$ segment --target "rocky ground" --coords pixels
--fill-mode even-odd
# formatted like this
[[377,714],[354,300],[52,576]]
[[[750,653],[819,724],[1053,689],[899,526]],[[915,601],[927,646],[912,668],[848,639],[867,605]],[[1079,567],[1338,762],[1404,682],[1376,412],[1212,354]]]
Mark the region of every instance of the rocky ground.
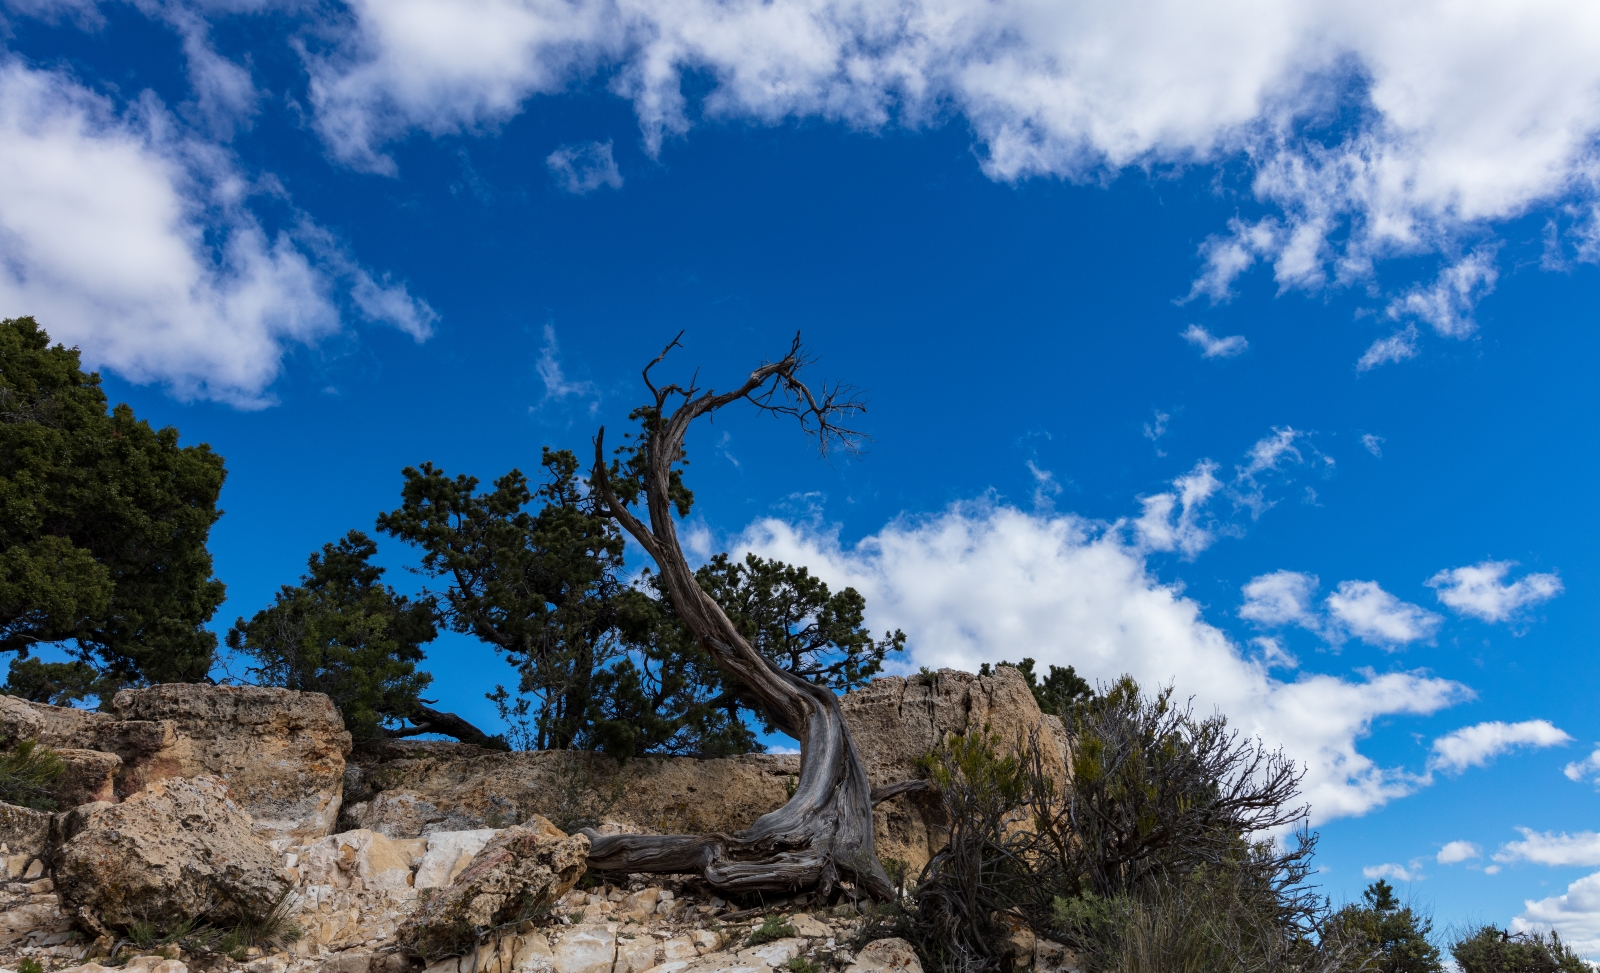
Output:
[[[921,973],[914,951],[850,905],[814,912],[789,903],[726,903],[695,876],[631,876],[619,884],[598,884],[583,872],[588,839],[559,829],[602,820],[600,831],[733,831],[782,804],[799,763],[795,757],[756,755],[725,760],[645,759],[621,764],[588,753],[504,754],[448,743],[391,743],[354,749],[327,697],[252,687],[161,686],[121,693],[106,713],[85,713],[0,696],[0,737],[36,740],[61,752],[68,763],[54,815],[0,804],[0,973],[93,973],[113,967],[140,973],[710,973]],[[915,760],[950,733],[988,725],[1031,736],[1043,747],[1064,747],[1059,724],[1041,714],[1014,669],[990,678],[946,671],[926,677],[880,679],[844,700],[845,711],[875,787],[915,776]],[[905,795],[880,804],[875,819],[880,857],[900,859],[914,871],[938,848],[941,820],[928,795]],[[1020,931],[1008,945],[1013,969],[1068,970],[1071,956]]]

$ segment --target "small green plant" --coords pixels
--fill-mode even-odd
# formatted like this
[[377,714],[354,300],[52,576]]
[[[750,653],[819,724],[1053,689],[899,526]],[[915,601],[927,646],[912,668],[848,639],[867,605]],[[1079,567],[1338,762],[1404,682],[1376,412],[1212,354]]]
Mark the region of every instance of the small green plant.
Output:
[[20,960],[17,965],[17,973],[44,973],[44,969],[41,963],[36,959],[32,957],[27,957]]
[[763,923],[751,932],[745,946],[755,946],[781,939],[796,937],[797,933],[784,917],[775,915],[769,915],[764,918]]
[[792,973],[821,973],[822,965],[818,962],[802,957],[794,957],[785,967]]
[[154,946],[158,940],[158,932],[154,922],[147,920],[141,920],[132,924],[128,930],[128,937],[137,948],[147,950]]
[[46,811],[56,810],[57,804],[50,787],[65,773],[65,763],[56,751],[38,744],[36,740],[20,740],[13,743],[6,737],[0,735],[0,802]]

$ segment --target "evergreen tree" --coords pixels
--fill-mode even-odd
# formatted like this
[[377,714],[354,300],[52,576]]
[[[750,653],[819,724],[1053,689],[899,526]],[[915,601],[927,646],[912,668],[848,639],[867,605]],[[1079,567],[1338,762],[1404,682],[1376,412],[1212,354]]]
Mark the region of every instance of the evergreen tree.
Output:
[[[224,585],[214,578],[206,543],[225,474],[222,458],[205,445],[181,446],[176,428],[153,429],[124,404],[110,409],[98,375],[81,371],[78,350],[54,345],[31,317],[0,320],[0,652],[14,652],[22,662],[36,645],[64,642],[80,664],[42,663],[15,668],[9,688],[58,699],[107,692],[128,683],[204,680],[217,647],[215,636],[203,628],[223,599]],[[96,677],[85,685],[83,667],[92,668]]]
[[1484,926],[1451,945],[1451,952],[1463,973],[1586,973],[1593,968],[1562,942],[1558,934],[1552,931],[1547,935],[1538,932],[1514,934],[1493,926]]
[[328,694],[341,711],[347,727],[357,739],[383,736],[385,729],[397,730],[408,720],[422,721],[419,695],[433,677],[416,669],[424,657],[422,646],[437,637],[432,600],[411,601],[380,581],[385,570],[370,563],[377,545],[362,532],[353,530],[336,543],[326,544],[308,559],[308,571],[296,586],[282,586],[272,604],[247,621],[241,616],[228,634],[229,647],[252,657],[258,663],[253,670],[262,684]]
[[[1002,662],[998,665],[1015,667],[1023,676],[1043,713],[1057,716],[1065,720],[1071,714],[1073,707],[1094,697],[1094,691],[1084,679],[1077,675],[1073,666],[1059,667],[1051,664],[1047,677],[1041,683],[1035,672],[1035,659],[1025,658],[1019,663]],[[991,675],[991,669],[987,662],[980,667],[980,675]]]
[[1341,938],[1373,954],[1373,963],[1367,968],[1378,973],[1443,973],[1439,949],[1428,940],[1432,930],[1431,919],[1416,912],[1409,906],[1401,906],[1390,883],[1380,878],[1363,892],[1364,905],[1347,905],[1332,917],[1331,924]]

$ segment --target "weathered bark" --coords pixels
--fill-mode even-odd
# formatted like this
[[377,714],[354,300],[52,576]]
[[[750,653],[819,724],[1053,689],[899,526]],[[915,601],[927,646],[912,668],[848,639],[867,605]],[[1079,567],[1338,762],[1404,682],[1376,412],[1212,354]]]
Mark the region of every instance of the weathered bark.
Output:
[[436,733],[452,737],[462,742],[493,750],[508,750],[504,741],[491,737],[469,722],[453,713],[439,711],[418,703],[411,718],[413,726],[405,729],[388,731],[387,735],[393,738],[401,738],[431,733]]
[[[645,458],[644,489],[649,525],[638,519],[615,497],[605,463],[602,428],[597,438],[593,482],[601,507],[641,544],[658,565],[662,587],[681,618],[729,677],[760,702],[771,724],[801,742],[801,774],[791,801],[740,833],[675,836],[601,835],[588,829],[591,868],[630,872],[700,872],[713,887],[734,892],[815,892],[828,897],[842,881],[872,897],[888,899],[894,892],[874,852],[871,787],[834,693],[774,666],[745,640],[717,603],[698,584],[677,539],[669,493],[673,465],[680,456],[685,434],[694,420],[742,399],[765,411],[797,418],[806,430],[819,436],[824,452],[834,439],[849,447],[855,433],[836,424],[838,419],[862,408],[845,390],[824,388],[820,402],[795,376],[805,362],[797,337],[784,359],[758,367],[737,390],[722,394],[671,385],[658,389],[650,382],[649,371],[677,344],[676,340],[644,370],[645,381],[655,398],[653,423],[641,445]],[[682,402],[668,417],[666,404],[675,398]]]

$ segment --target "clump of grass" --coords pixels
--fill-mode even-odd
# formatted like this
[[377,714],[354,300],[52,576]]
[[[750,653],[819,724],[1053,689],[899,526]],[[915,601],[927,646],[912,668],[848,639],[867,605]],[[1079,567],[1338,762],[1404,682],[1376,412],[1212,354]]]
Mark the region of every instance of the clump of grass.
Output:
[[794,957],[785,967],[792,973],[821,973],[822,965],[815,961],[802,957]]
[[20,740],[14,743],[0,735],[0,802],[46,811],[56,810],[57,806],[51,787],[66,772],[65,763],[56,751],[38,744],[37,740]]
[[20,960],[17,965],[17,973],[44,973],[44,969],[41,963],[36,959],[32,957],[27,957]]
[[796,937],[797,933],[794,929],[782,916],[770,915],[764,918],[762,925],[751,931],[745,946],[754,946],[781,939]]

